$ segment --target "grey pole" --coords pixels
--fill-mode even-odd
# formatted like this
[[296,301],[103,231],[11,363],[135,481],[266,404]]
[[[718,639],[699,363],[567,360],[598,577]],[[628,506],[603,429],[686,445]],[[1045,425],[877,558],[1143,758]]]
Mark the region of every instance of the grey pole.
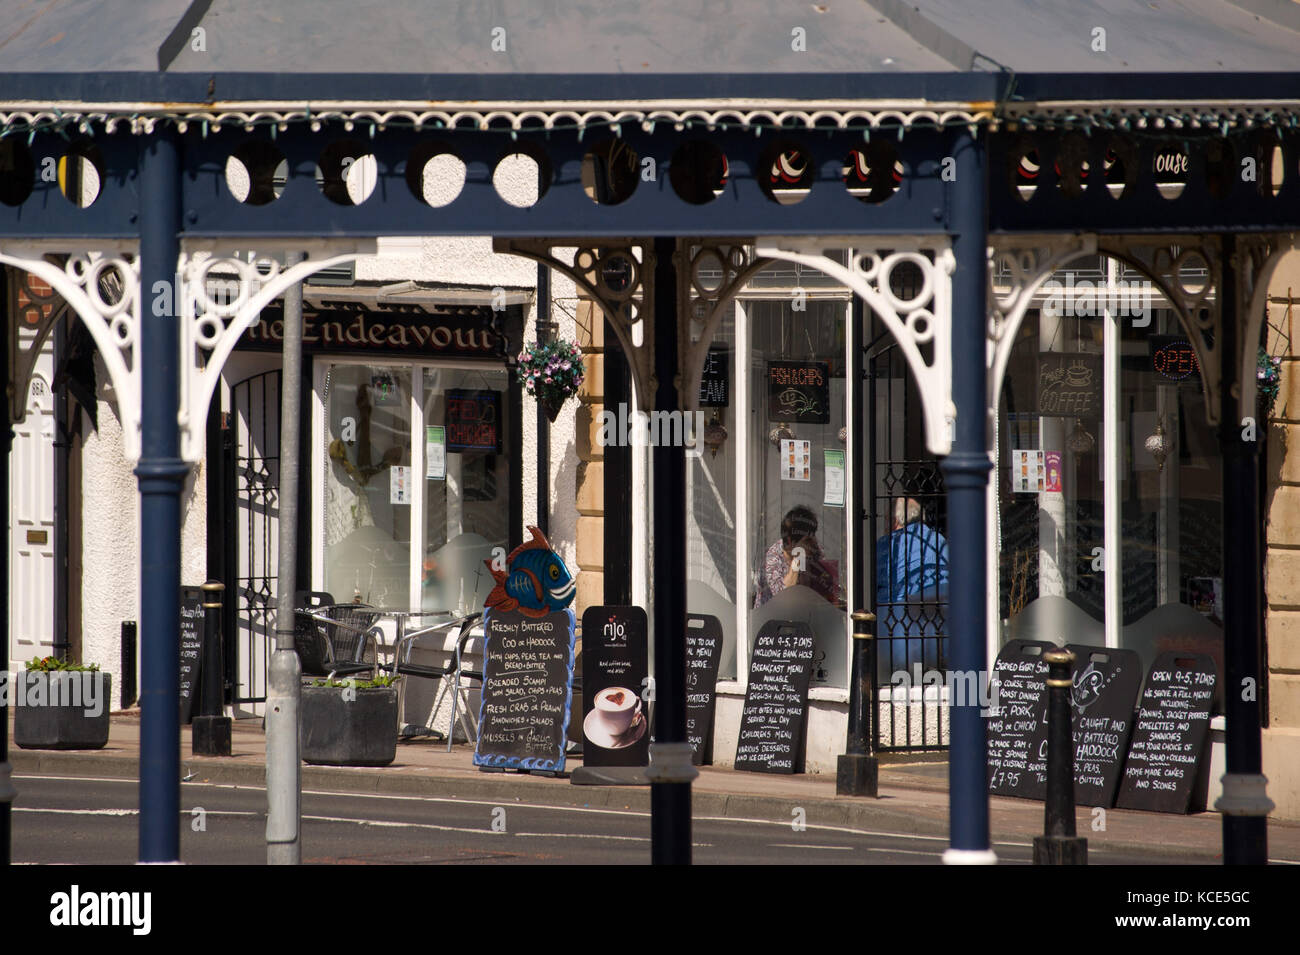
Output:
[[[271,658],[266,715],[266,769],[268,812],[266,835],[268,864],[296,865],[301,861],[300,821],[301,815],[300,705],[301,666],[294,644],[294,599],[297,540],[299,467],[299,397],[301,392],[302,288],[297,282],[285,291],[283,315],[283,359],[281,385],[279,515],[279,547],[277,573],[276,645]],[[295,252],[286,256],[286,268],[303,260],[303,254]]]

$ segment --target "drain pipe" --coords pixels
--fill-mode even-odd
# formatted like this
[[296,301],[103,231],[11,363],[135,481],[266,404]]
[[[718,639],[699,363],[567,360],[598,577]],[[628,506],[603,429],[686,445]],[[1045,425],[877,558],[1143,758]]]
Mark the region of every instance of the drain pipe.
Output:
[[[537,455],[538,465],[536,518],[539,529],[549,537],[549,516],[550,502],[549,498],[550,422],[540,402],[535,402],[537,426]],[[536,319],[535,326],[538,345],[546,343],[554,330],[551,320],[551,288],[549,267],[543,263],[538,263],[536,289]]]

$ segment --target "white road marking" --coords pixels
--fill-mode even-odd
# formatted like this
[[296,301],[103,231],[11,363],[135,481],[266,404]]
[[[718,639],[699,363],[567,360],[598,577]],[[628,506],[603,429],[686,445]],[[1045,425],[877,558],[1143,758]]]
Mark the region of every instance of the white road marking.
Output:
[[845,846],[832,846],[808,843],[806,844],[767,844],[773,848],[815,849],[843,851],[853,851],[855,847]]

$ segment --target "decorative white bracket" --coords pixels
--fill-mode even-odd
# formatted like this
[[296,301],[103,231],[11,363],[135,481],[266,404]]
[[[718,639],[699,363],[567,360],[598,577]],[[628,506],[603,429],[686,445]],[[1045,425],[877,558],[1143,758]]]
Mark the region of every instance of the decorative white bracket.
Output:
[[[987,382],[989,407],[995,411],[998,407],[1006,368],[1023,320],[1037,292],[1053,273],[1072,260],[1097,253],[1096,236],[1037,235],[997,237],[989,247],[988,254],[990,275],[988,285],[989,307],[987,362],[988,371]],[[1000,292],[996,279],[1000,265],[1009,272],[1009,284],[1004,292]]]
[[[956,264],[948,236],[918,237],[881,237],[874,239],[876,250],[862,249],[863,236],[851,237],[759,237],[755,247],[757,256],[794,262],[815,268],[850,288],[880,317],[898,344],[914,375],[924,414],[928,451],[941,457],[951,451],[956,412],[952,399],[952,306],[951,277]],[[906,262],[916,267],[922,279],[911,298],[901,298],[890,285],[894,270]],[[828,250],[851,249],[847,267],[828,254]]]
[[[125,456],[134,464],[140,456],[141,394],[139,262],[134,243],[102,243],[88,251],[70,251],[66,242],[25,242],[0,244],[0,263],[28,272],[48,284],[84,322],[97,346],[117,396]],[[11,395],[11,416],[14,402],[26,400],[26,388],[18,395]],[[67,256],[63,265],[50,261],[53,256]],[[31,353],[28,370],[36,356]],[[32,346],[39,352],[39,341]]]
[[[347,239],[343,240],[283,240],[272,243],[259,239],[255,251],[247,251],[253,240],[238,250],[230,241],[216,246],[206,239],[183,243],[178,272],[182,284],[180,341],[182,378],[180,396],[181,457],[194,464],[204,456],[208,409],[225,363],[242,334],[258,320],[263,309],[292,286],[318,271],[376,252],[375,239]],[[289,250],[305,253],[306,259],[286,268],[281,261]],[[217,293],[222,277],[231,282],[229,295]]]

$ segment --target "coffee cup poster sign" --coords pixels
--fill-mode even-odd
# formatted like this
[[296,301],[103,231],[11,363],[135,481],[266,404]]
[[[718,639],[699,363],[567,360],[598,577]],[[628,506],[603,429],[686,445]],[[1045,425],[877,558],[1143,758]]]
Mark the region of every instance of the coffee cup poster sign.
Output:
[[648,684],[648,665],[647,618],[643,609],[633,606],[592,606],[585,611],[582,619],[583,647],[582,685],[583,691],[583,766],[648,766],[648,705],[645,689]]
[[566,736],[571,714],[576,618],[568,608],[536,617],[519,611],[488,610],[484,612],[485,656],[480,715],[480,732],[474,755],[474,765],[487,769],[513,769],[559,773],[564,771]]

